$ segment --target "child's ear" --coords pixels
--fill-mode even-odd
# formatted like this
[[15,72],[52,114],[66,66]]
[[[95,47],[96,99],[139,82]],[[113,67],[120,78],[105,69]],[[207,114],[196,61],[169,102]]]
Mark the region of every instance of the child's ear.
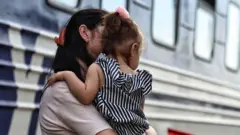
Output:
[[138,43],[133,43],[131,47],[131,53],[130,51],[131,55],[132,56],[137,55],[135,54],[139,52],[139,47],[140,47]]

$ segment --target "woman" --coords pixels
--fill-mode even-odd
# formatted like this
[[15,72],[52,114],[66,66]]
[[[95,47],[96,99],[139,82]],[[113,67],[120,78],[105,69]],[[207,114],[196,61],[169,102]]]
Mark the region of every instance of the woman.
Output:
[[[44,135],[54,134],[59,135],[76,135],[74,134],[83,135],[114,135],[116,134],[109,125],[97,111],[93,105],[85,106],[78,102],[71,94],[65,82],[57,82],[52,86],[47,88],[42,97],[39,116],[42,133]],[[90,65],[102,50],[102,46],[100,44],[101,29],[100,24],[102,16],[107,12],[102,10],[96,9],[86,9],[78,12],[74,14],[67,25],[65,34],[64,43],[62,47],[58,47],[52,69],[56,72],[67,70],[73,71],[77,75],[80,80],[85,81],[85,74],[89,65]]]

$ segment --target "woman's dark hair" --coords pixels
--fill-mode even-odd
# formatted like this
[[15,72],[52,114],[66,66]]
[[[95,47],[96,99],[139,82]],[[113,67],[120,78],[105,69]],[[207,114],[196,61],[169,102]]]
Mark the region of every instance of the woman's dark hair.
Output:
[[79,79],[85,82],[85,78],[81,71],[83,71],[83,69],[77,60],[77,58],[81,59],[87,66],[89,66],[94,62],[94,58],[90,55],[86,47],[86,43],[82,38],[80,35],[78,30],[79,26],[83,24],[86,25],[89,30],[94,30],[101,22],[102,18],[107,12],[103,10],[99,9],[84,9],[75,13],[71,18],[66,27],[66,29],[64,41],[64,45],[57,48],[57,50],[54,61],[53,62],[52,68],[55,73],[61,71],[66,71],[66,70],[74,72]]

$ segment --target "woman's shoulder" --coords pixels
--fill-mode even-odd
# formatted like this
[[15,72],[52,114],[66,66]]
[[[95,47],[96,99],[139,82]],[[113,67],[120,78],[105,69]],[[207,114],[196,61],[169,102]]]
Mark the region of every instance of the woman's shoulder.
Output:
[[67,83],[64,81],[59,81],[55,83],[51,86],[51,87],[55,89],[57,88],[60,89],[69,89]]
[[50,100],[56,102],[61,102],[68,101],[78,103],[78,102],[73,96],[71,93],[69,88],[66,82],[64,81],[59,81],[50,86],[46,88],[42,96],[42,100]]
[[48,86],[44,88],[42,92],[41,101],[44,101],[51,100],[55,99],[56,96],[60,96],[58,95],[65,92],[63,91],[67,91],[68,89],[67,84],[63,81],[59,82],[61,81],[54,83],[52,86]]
[[62,92],[65,91],[69,90],[67,83],[64,81],[59,81],[50,86],[46,86],[43,90],[43,95],[45,93],[49,93],[53,92],[58,93],[62,91]]

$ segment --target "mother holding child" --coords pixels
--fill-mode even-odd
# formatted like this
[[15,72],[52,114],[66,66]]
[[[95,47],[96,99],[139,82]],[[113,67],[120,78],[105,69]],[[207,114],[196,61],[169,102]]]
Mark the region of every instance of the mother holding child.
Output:
[[98,9],[87,9],[81,10],[72,16],[66,28],[61,31],[60,37],[55,39],[56,43],[59,45],[53,64],[54,74],[49,78],[48,85],[43,94],[40,106],[39,118],[41,129],[43,135],[132,135],[156,135],[155,131],[149,124],[143,111],[145,96],[151,92],[152,88],[152,75],[144,70],[136,70],[139,64],[140,57],[143,47],[143,37],[138,27],[132,19],[130,19],[129,14],[124,8],[119,7],[115,12],[111,13]]

